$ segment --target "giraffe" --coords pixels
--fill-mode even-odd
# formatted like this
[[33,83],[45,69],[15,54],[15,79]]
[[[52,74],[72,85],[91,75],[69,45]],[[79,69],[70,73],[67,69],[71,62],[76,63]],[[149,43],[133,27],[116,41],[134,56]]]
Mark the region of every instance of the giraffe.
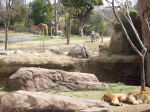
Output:
[[48,25],[46,24],[41,23],[36,26],[36,31],[40,32],[39,33],[39,35],[42,30],[43,34],[45,30],[46,31],[46,35],[48,35]]

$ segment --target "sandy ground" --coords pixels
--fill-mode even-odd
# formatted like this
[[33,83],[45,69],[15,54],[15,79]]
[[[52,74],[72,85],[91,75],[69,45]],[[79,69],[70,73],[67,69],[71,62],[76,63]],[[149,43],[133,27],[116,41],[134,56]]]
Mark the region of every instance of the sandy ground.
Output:
[[147,104],[135,105],[124,104],[123,106],[118,106],[120,107],[116,106],[111,106],[111,107],[113,111],[114,112],[150,112],[150,104]]
[[[43,41],[29,41],[23,42],[9,43],[8,45],[8,49],[11,50],[17,50],[15,49],[19,50],[18,49],[26,52],[37,51],[37,52],[39,51],[48,50],[52,47],[56,47],[60,49],[62,52],[66,52],[69,51],[70,48],[76,44],[80,43],[87,47],[90,51],[97,52],[99,51],[99,48],[98,47],[100,44],[105,46],[109,46],[110,38],[106,38],[104,39],[104,43],[99,42],[93,43],[95,42],[91,42],[88,40],[71,40],[71,42],[68,46],[66,43],[66,39],[61,39],[57,38],[59,39],[55,39]],[[4,50],[4,43],[0,43],[0,50]]]

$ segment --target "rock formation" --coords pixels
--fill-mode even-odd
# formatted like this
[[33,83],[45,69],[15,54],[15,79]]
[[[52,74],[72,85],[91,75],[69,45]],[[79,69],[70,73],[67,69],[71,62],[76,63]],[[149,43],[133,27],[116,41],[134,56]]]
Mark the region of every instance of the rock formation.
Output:
[[7,84],[6,87],[14,90],[18,90],[37,91],[42,91],[50,89],[51,90],[82,90],[101,89],[106,89],[108,88],[104,83],[100,82],[94,74],[83,73],[73,72],[65,72],[67,71],[49,69],[39,68],[30,67],[28,68],[22,68],[20,69],[15,73],[11,76],[10,76]]

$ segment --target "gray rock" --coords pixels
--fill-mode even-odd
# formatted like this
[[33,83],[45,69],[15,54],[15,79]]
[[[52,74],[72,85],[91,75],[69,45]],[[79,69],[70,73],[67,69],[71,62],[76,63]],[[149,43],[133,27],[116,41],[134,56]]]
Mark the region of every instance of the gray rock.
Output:
[[57,54],[61,54],[60,49],[61,48],[55,47],[51,47],[50,50],[52,53]]
[[79,112],[108,112],[108,109],[107,108],[103,109],[105,108],[91,107],[93,108],[89,108],[84,110],[80,110]]
[[[80,112],[80,110],[86,110],[84,109],[95,107],[100,109],[102,111],[97,111],[100,112],[112,112],[108,103],[102,101],[92,100],[88,100],[75,98],[69,97],[64,96],[52,95],[46,93],[36,92],[18,91],[10,93],[4,95],[0,97],[0,112]],[[89,112],[93,112],[95,111],[91,111]]]
[[3,50],[4,51],[0,51],[0,55],[10,55],[11,53],[11,51],[7,51]]
[[84,73],[72,72],[68,72],[60,70],[54,70],[50,69],[38,68],[30,67],[32,68],[22,68],[20,69],[15,73],[11,76],[10,76],[7,84],[6,87],[14,90],[18,90],[37,91],[41,91],[50,89],[51,90],[83,90],[100,89],[108,89],[108,86],[105,84],[99,81],[95,75],[93,74]]
[[71,56],[79,58],[89,58],[90,54],[87,48],[81,44],[77,44],[75,45],[71,48],[70,49],[68,55]]

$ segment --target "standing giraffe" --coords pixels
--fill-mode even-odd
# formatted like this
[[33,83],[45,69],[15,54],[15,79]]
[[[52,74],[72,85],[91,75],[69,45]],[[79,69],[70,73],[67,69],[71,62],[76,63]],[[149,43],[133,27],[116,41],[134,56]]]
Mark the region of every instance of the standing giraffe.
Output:
[[40,24],[36,26],[36,31],[38,31],[40,35],[41,30],[43,33],[43,35],[45,30],[47,36],[48,34],[48,25],[46,24],[40,23]]

